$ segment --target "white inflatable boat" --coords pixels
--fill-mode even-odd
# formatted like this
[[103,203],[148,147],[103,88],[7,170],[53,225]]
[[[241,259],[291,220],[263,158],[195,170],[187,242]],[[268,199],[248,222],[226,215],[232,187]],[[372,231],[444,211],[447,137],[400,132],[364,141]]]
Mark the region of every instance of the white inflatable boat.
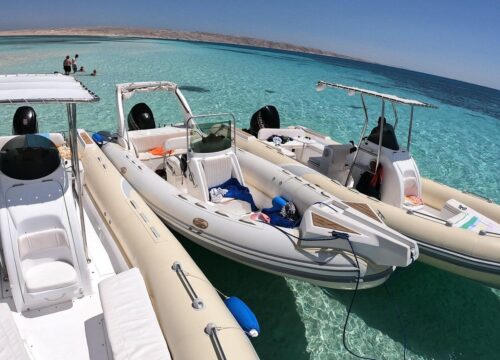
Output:
[[[99,101],[98,97],[69,75],[0,75],[0,104],[14,114],[13,135],[0,136],[0,249],[0,360],[49,359],[53,360],[124,359],[136,360],[195,359],[254,359],[258,358],[249,340],[210,283],[175,238],[107,159],[87,133],[76,129],[76,104]],[[66,104],[69,127],[69,147],[61,133],[39,134],[36,111],[46,104]],[[64,124],[66,120],[64,114],[59,120]]]
[[[328,137],[301,126],[280,127],[278,111],[272,106],[266,106],[254,114],[248,132],[238,131],[238,146],[274,163],[297,175],[301,176],[345,201],[365,202],[382,214],[384,221],[394,229],[418,241],[421,252],[420,260],[435,266],[500,288],[500,206],[487,199],[451,188],[420,176],[417,166],[410,153],[414,107],[434,107],[422,102],[367,90],[319,81],[316,89],[336,88],[345,90],[351,95],[360,94],[366,120],[358,143],[340,144]],[[396,111],[396,105],[411,107],[406,147],[400,145],[395,135],[401,115]],[[369,119],[365,101],[368,96],[380,100],[382,105],[378,125],[366,136]],[[392,125],[386,122],[391,114],[394,121]],[[391,105],[390,112],[385,107],[386,103]]]
[[[164,221],[175,230],[208,249],[232,259],[268,272],[309,281],[322,286],[342,289],[369,288],[383,283],[398,266],[409,266],[418,255],[418,248],[414,242],[387,227],[376,213],[364,203],[346,204],[301,178],[265,160],[235,147],[234,142],[234,120],[230,114],[192,116],[190,107],[175,84],[168,82],[125,83],[117,86],[119,124],[118,142],[106,142],[101,148],[108,158]],[[171,93],[180,106],[186,123],[175,126],[156,127],[152,110],[144,103],[135,104],[129,112],[127,127],[123,101],[138,92],[152,92],[156,91]],[[161,107],[154,113],[166,116],[159,121],[171,122],[172,107],[166,113]],[[281,202],[276,212],[257,210],[275,208]],[[223,188],[229,181],[230,187]]]

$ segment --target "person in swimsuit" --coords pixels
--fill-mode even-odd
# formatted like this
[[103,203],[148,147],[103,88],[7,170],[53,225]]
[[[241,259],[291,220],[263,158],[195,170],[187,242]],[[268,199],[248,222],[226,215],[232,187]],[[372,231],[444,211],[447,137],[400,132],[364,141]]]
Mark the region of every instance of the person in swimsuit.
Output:
[[96,69],[94,69],[92,73],[89,75],[93,76],[96,76],[97,74]]
[[67,55],[63,63],[64,74],[67,75],[69,75],[71,72],[71,68],[72,62],[69,55]]
[[79,56],[80,55],[76,54],[75,55],[74,59],[72,59],[72,69],[74,73],[76,73],[78,69],[77,64],[77,60]]

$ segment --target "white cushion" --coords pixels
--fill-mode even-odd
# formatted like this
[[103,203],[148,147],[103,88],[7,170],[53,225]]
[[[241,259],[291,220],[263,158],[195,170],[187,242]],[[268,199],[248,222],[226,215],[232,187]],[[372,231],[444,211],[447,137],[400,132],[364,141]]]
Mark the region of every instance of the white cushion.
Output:
[[20,259],[22,259],[46,249],[63,247],[69,249],[68,241],[65,230],[60,228],[60,229],[54,228],[56,229],[50,229],[28,233],[22,235],[18,237]]
[[187,139],[184,135],[184,137],[177,137],[168,139],[164,142],[163,146],[165,150],[182,150],[186,151],[187,147]]
[[0,303],[0,360],[29,360],[30,358],[24,346],[24,344],[12,315],[8,305],[4,303]]
[[304,130],[300,129],[290,129],[286,128],[284,129],[268,128],[264,128],[259,130],[257,138],[263,140],[265,140],[271,136],[274,135],[293,137],[297,137],[300,136],[304,138],[305,134]]
[[171,359],[166,342],[159,325],[151,303],[142,277],[138,269],[134,268],[99,282],[100,297],[105,319],[105,324],[113,355],[114,360],[158,360]]
[[178,137],[182,135],[186,136],[186,130],[181,128],[163,127],[164,128],[159,128],[143,130],[128,131],[129,138],[132,142],[135,148],[138,153],[142,152],[146,152],[151,149],[158,147],[163,146],[165,142],[168,138],[173,138]]
[[[77,283],[77,275],[73,266],[66,262],[62,261],[52,261],[38,263],[29,267],[24,271],[25,283],[27,291],[31,293],[64,288]],[[30,260],[26,260],[22,262],[24,268],[25,262]]]

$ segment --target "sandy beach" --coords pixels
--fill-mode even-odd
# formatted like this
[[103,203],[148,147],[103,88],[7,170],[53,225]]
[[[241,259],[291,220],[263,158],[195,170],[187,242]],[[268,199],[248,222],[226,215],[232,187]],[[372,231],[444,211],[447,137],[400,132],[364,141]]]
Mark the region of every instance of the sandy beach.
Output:
[[79,27],[77,28],[32,29],[10,30],[6,30],[0,31],[0,36],[85,36],[133,37],[176,40],[195,41],[214,43],[220,43],[258,47],[321,55],[337,57],[362,61],[367,61],[362,59],[356,58],[330,51],[286,43],[254,38],[201,32],[189,32],[164,29],[131,28],[127,27]]

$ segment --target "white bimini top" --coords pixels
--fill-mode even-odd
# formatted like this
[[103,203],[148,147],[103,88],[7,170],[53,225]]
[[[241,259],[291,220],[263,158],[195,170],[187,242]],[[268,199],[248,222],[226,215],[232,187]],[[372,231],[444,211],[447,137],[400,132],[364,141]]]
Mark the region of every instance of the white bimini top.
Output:
[[71,103],[92,102],[99,101],[99,97],[88,89],[80,82],[71,76],[56,73],[54,74],[30,74],[0,75],[0,104],[41,103]]

